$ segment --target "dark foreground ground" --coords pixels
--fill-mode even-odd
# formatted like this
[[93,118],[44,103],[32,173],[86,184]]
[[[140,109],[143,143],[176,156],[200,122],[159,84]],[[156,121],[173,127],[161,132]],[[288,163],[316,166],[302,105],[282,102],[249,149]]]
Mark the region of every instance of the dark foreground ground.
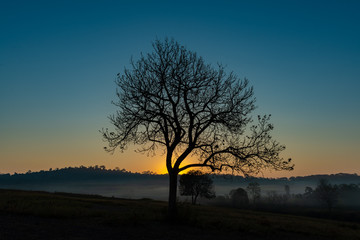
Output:
[[0,190],[0,240],[15,239],[101,239],[184,239],[190,240],[195,239],[271,239],[360,239],[360,223],[331,220],[290,215],[224,208],[201,206],[191,206],[184,204],[179,205],[179,221],[175,224],[166,220],[166,202],[154,201],[148,199],[138,200],[133,200],[61,193],[32,192],[9,190]]

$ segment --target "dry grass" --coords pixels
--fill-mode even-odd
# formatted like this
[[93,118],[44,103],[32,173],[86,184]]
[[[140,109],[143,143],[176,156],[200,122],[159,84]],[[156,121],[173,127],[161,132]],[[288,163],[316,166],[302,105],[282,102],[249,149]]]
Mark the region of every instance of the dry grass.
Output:
[[[35,217],[40,221],[46,222],[50,219],[57,219],[55,225],[65,225],[70,228],[67,224],[71,221],[78,228],[87,227],[91,229],[79,237],[73,238],[71,234],[65,238],[70,239],[92,239],[95,233],[105,231],[111,237],[119,231],[127,232],[130,237],[124,239],[141,239],[138,229],[148,229],[147,236],[151,239],[168,239],[161,233],[165,228],[177,239],[182,239],[177,231],[188,231],[190,235],[183,236],[190,240],[208,234],[208,239],[216,239],[217,234],[232,237],[241,235],[243,239],[286,239],[290,238],[295,239],[360,239],[360,223],[345,222],[290,215],[238,209],[206,206],[193,206],[186,204],[179,204],[179,221],[175,224],[168,224],[166,216],[167,203],[148,199],[136,200],[109,198],[98,196],[71,194],[21,191],[9,190],[0,190],[0,217],[11,216],[24,219],[30,216]],[[10,231],[12,226],[5,227],[3,231]],[[41,238],[35,234],[34,239]],[[47,230],[44,226],[44,235]]]

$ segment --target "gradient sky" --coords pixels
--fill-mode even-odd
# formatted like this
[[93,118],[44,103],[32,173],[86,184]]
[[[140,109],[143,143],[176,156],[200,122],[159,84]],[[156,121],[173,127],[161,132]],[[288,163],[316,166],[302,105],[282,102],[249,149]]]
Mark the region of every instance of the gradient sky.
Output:
[[261,114],[272,113],[276,139],[288,147],[281,155],[285,158],[292,157],[296,166],[293,172],[265,172],[265,176],[272,177],[346,172],[360,174],[360,158],[358,153],[360,139],[360,1],[208,1],[40,1],[0,1],[0,173],[33,171],[59,167],[88,165],[104,165],[111,169],[117,166],[133,171],[149,170],[163,172],[165,168],[164,156],[159,155],[152,159],[130,149],[125,153],[116,152],[113,156],[103,151],[104,143],[98,130],[105,127],[111,128],[107,116],[116,110],[110,102],[115,99],[115,77],[129,62],[131,55],[136,60],[140,52],[151,52],[151,42],[157,38],[172,37],[191,50],[195,51],[209,63],[221,62],[240,77],[247,77],[254,87],[258,108],[256,112]]

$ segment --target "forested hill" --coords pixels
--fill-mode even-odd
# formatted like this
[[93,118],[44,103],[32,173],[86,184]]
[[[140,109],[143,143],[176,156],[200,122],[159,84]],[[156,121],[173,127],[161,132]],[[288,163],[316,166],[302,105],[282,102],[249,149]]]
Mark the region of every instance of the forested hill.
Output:
[[160,175],[150,171],[146,171],[141,173],[135,172],[135,173],[118,168],[114,169],[106,169],[105,166],[97,166],[84,167],[86,166],[50,169],[46,171],[42,170],[38,172],[33,172],[29,171],[26,173],[0,174],[0,184],[6,184],[32,182],[32,183],[45,181],[50,182],[63,182],[86,181],[113,181],[118,180],[145,179],[149,178],[154,179],[167,179],[167,175]]
[[[63,182],[86,181],[110,181],[133,180],[152,180],[156,181],[159,180],[163,181],[168,179],[167,173],[160,175],[150,171],[146,171],[141,173],[128,171],[119,168],[113,169],[106,169],[105,166],[91,166],[89,167],[82,166],[78,167],[70,167],[59,169],[42,170],[38,172],[33,172],[29,171],[26,173],[0,174],[0,185],[7,184],[16,184],[45,182]],[[339,174],[323,175],[318,175],[302,176],[286,178],[255,178],[257,177],[246,178],[241,176],[225,175],[227,174],[212,175],[215,182],[250,182],[255,181],[261,183],[266,183],[279,184],[295,182],[316,182],[320,179],[326,179],[333,183],[351,183],[360,184],[360,176],[356,174],[338,173]]]

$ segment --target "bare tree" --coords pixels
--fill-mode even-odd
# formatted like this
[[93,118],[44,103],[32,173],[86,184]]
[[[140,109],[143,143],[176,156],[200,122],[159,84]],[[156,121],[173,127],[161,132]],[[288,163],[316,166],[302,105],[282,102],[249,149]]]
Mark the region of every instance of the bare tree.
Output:
[[[118,87],[117,94],[118,100],[112,103],[118,107],[117,113],[109,117],[111,122],[115,127],[115,131],[102,130],[103,137],[108,143],[107,151],[112,152],[117,148],[125,150],[130,142],[142,146],[142,151],[154,154],[158,149],[162,149],[165,156],[165,160],[170,179],[169,196],[169,212],[170,218],[176,216],[177,177],[181,171],[194,167],[207,167],[214,171],[229,170],[238,172],[245,175],[256,174],[266,167],[278,170],[292,170],[293,165],[279,157],[279,153],[286,148],[271,138],[270,133],[273,128],[272,124],[268,123],[270,116],[257,117],[258,123],[252,126],[248,126],[252,121],[251,113],[255,109],[253,91],[247,79],[241,80],[232,72],[227,74],[221,65],[214,67],[205,63],[203,59],[173,40],[167,40],[153,42],[153,52],[140,57],[138,61],[131,61],[131,69],[125,69],[123,74],[119,74],[116,83]],[[190,157],[196,161],[192,163],[180,165]]]
[[195,205],[197,200],[199,196],[205,198],[210,199],[215,197],[215,193],[213,189],[213,181],[208,174],[204,174],[204,173],[198,170],[192,170],[187,173],[180,176],[179,182],[179,186],[180,194],[184,196],[191,196],[192,200],[192,204],[194,204]]

